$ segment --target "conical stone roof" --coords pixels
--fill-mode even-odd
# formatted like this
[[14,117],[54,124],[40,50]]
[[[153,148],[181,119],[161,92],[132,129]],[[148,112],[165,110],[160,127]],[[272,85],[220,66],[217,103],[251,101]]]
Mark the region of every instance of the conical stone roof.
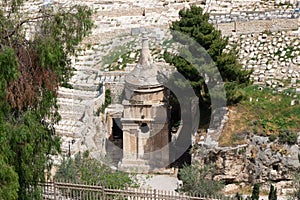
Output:
[[162,85],[157,81],[158,73],[159,69],[158,66],[153,63],[153,60],[150,53],[148,39],[147,33],[143,33],[142,43],[142,47],[139,59],[137,64],[133,71],[126,76],[125,81],[126,83],[134,86],[141,87],[145,86],[145,87]]

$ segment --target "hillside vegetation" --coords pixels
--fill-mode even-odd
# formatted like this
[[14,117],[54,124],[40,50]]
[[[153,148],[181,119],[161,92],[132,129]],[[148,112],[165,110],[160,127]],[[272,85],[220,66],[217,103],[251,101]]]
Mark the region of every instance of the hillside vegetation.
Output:
[[[278,138],[280,142],[295,143],[297,138],[296,134],[300,131],[300,105],[297,101],[297,98],[299,101],[299,94],[297,95],[294,89],[286,89],[279,93],[277,89],[272,89],[268,87],[252,86],[243,89],[244,99],[239,104],[230,107],[229,120],[226,125],[220,139],[220,144],[224,146],[240,144],[245,142],[245,136],[249,133],[264,136],[269,136],[271,142]],[[292,100],[296,100],[296,104],[291,106]]]

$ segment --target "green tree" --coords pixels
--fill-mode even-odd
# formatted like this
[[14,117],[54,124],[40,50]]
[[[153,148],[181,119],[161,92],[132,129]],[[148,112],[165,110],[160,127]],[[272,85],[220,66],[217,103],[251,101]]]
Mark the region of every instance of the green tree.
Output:
[[254,184],[251,198],[253,200],[259,200],[259,194],[260,186],[257,182],[256,184]]
[[243,200],[243,198],[241,194],[240,193],[236,193],[235,198],[237,200]]
[[98,185],[102,185],[115,188],[125,188],[129,186],[135,186],[136,184],[134,178],[127,173],[120,171],[116,171],[94,159],[88,157],[88,154],[82,155],[79,154],[75,155],[75,159],[69,158],[63,160],[56,174],[56,179],[61,179],[62,181],[75,182],[79,182],[89,184]]
[[[0,128],[0,165],[1,169],[0,176],[0,199],[40,199],[40,191],[37,183],[45,181],[45,169],[49,169],[52,164],[50,157],[60,151],[60,140],[55,134],[53,126],[60,118],[57,111],[56,97],[58,86],[68,81],[72,74],[73,69],[70,62],[70,56],[75,55],[76,47],[80,42],[90,31],[93,25],[91,18],[92,12],[88,7],[75,5],[69,8],[53,7],[41,7],[33,16],[32,11],[23,10],[26,0],[9,1],[5,0],[0,2]],[[30,31],[26,33],[26,26]]]
[[183,182],[183,186],[182,190],[185,192],[188,192],[192,194],[203,195],[214,195],[219,192],[224,186],[223,182],[213,180],[213,176],[215,175],[216,171],[216,167],[211,164],[203,166],[205,167],[200,167],[196,164],[191,164],[193,165],[184,165],[182,169],[181,168],[179,172],[180,178]]
[[[250,83],[250,76],[251,72],[242,69],[242,65],[237,61],[237,52],[234,47],[230,50],[226,49],[228,42],[228,38],[222,37],[221,32],[215,29],[212,24],[209,23],[209,15],[203,12],[202,8],[194,6],[191,6],[191,8],[182,10],[179,13],[180,20],[172,23],[171,30],[173,30],[173,37],[175,41],[185,45],[188,44],[189,48],[188,51],[182,52],[178,55],[172,55],[168,53],[165,53],[164,57],[166,61],[174,65],[181,74],[187,79],[199,98],[201,112],[204,118],[203,112],[210,114],[211,99],[221,98],[216,87],[220,81],[225,82],[224,87],[226,91],[227,103],[231,104],[239,102],[243,97],[243,93],[242,88]],[[216,68],[221,75],[221,79],[216,77],[217,72]],[[200,72],[196,69],[198,68],[202,71]],[[201,120],[202,122],[205,118]]]
[[277,188],[275,188],[271,183],[270,188],[270,190],[268,198],[270,200],[277,200]]
[[105,110],[112,102],[111,91],[110,89],[106,89],[105,92],[105,99],[104,103],[100,108],[100,110],[103,114]]

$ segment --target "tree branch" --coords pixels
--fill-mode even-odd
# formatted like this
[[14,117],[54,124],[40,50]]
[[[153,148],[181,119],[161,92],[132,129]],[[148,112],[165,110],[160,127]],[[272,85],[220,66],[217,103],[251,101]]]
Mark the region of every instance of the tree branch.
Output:
[[[26,23],[35,22],[36,20],[45,18],[50,17],[54,17],[57,13],[55,14],[44,14],[44,15],[31,18],[26,19],[18,23],[13,31],[5,36],[4,38],[3,36],[3,39],[7,39],[16,33],[22,25]],[[72,10],[78,6],[74,5],[70,7],[65,13],[60,13],[63,15],[67,13],[73,15],[72,12]]]
[[26,19],[22,21],[18,24],[16,26],[14,30],[10,33],[6,35],[3,39],[7,39],[16,33],[22,25],[26,23],[35,22],[35,20],[42,19],[48,17],[52,17],[56,15],[50,14],[52,15],[48,14],[46,15],[44,15],[36,17]]

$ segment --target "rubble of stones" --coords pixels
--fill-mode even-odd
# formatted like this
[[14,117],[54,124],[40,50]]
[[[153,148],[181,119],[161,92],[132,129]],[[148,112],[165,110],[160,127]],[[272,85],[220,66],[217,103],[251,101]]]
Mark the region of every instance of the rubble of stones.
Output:
[[199,161],[200,165],[206,163],[211,162],[216,163],[217,169],[217,173],[214,178],[217,180],[221,180],[226,181],[227,185],[225,190],[232,191],[237,190],[249,183],[256,183],[254,182],[262,183],[262,189],[268,190],[270,181],[275,182],[278,190],[278,194],[282,194],[285,195],[292,191],[293,186],[292,182],[293,176],[293,171],[300,167],[299,158],[300,135],[297,140],[297,143],[293,145],[281,144],[276,140],[271,142],[268,137],[249,135],[245,134],[249,142],[246,144],[233,147],[216,147],[208,149],[207,148],[199,147],[193,153],[194,159]]

